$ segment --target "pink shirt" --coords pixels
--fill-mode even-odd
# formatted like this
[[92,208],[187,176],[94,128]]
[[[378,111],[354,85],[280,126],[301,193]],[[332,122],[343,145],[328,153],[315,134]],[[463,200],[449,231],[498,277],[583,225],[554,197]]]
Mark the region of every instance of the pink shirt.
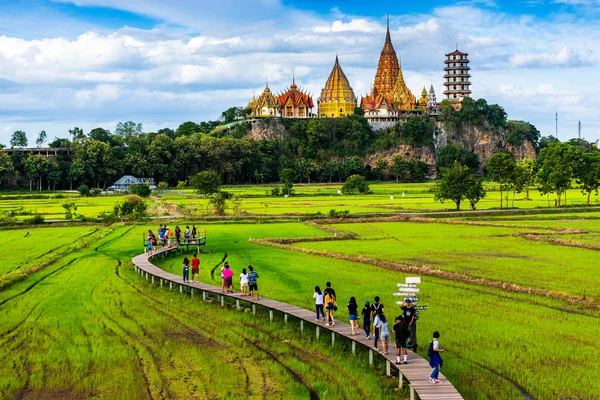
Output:
[[233,271],[229,268],[225,268],[223,271],[223,277],[225,278],[229,278],[233,276]]

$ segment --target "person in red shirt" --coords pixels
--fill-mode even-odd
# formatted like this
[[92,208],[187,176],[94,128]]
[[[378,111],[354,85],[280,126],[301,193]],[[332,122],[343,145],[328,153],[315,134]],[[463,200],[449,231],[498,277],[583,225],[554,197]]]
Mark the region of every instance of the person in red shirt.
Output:
[[194,254],[192,260],[191,259],[192,271],[192,282],[199,282],[199,268],[200,260],[198,259],[196,254]]

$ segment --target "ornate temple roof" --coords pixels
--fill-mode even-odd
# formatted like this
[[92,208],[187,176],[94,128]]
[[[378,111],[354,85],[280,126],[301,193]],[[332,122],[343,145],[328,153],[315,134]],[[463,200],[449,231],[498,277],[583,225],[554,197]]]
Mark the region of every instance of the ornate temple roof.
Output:
[[267,83],[265,88],[262,94],[258,98],[251,101],[251,105],[254,101],[254,108],[258,108],[267,107],[272,108],[278,106],[277,100],[272,93]]
[[337,102],[344,103],[342,102],[356,103],[357,100],[353,90],[339,63],[337,55],[336,56],[334,66],[325,84],[325,86],[322,90],[320,98],[318,100],[319,103],[324,102]]
[[454,51],[450,53],[445,54],[445,56],[457,55],[461,55],[468,56],[468,53],[466,53],[462,52],[457,49],[457,50]]
[[396,82],[400,68],[396,53],[391,41],[391,37],[389,29],[389,19],[388,17],[385,43],[381,52],[377,70],[375,77],[373,88],[376,89],[376,92],[385,96],[389,96],[392,94],[392,90]]
[[301,89],[298,89],[295,83],[295,78],[293,78],[293,82],[289,89],[276,96],[280,107],[284,107],[290,99],[294,108],[302,105],[306,108],[314,108],[312,96]]
[[393,104],[397,106],[397,108],[405,109],[413,107],[416,103],[416,99],[406,84],[404,80],[402,70],[399,66],[397,79],[394,86],[392,90],[392,100]]

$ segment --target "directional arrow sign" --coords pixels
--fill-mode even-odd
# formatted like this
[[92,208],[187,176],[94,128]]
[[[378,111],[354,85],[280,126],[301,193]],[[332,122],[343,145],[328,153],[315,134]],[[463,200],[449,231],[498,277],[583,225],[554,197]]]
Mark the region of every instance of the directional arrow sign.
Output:
[[418,286],[415,284],[405,284],[399,283],[398,282],[397,287],[408,287],[415,288]]
[[427,310],[428,308],[428,306],[416,306],[416,308],[415,306],[416,310]]
[[411,293],[417,293],[421,290],[418,288],[403,288],[405,287],[398,289],[402,292]]

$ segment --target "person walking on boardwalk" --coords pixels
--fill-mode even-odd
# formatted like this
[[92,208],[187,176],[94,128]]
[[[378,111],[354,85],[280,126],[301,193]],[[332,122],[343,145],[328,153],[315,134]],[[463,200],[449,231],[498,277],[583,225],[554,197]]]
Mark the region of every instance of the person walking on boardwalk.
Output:
[[224,287],[226,292],[231,293],[233,293],[233,287],[232,282],[233,272],[229,265],[229,263],[225,263],[225,267],[223,271],[224,283]]
[[176,225],[175,232],[175,236],[177,245],[181,244],[180,243],[181,234],[181,230],[178,225],[177,227]]
[[197,234],[197,231],[195,225],[193,225],[192,228],[192,233],[191,231],[192,239],[195,239]]
[[248,275],[249,290],[253,300],[255,299],[255,294],[256,296],[256,300],[260,300],[257,282],[257,278],[259,278],[259,275],[255,272],[253,267],[250,264],[248,267],[249,272]]
[[374,344],[374,348],[377,349],[377,345],[380,337],[380,331],[378,327],[379,317],[383,314],[384,310],[384,306],[380,302],[379,296],[374,296],[374,302],[371,306],[371,319],[373,322]]
[[370,329],[371,325],[371,309],[370,304],[368,300],[364,301],[364,306],[361,312],[363,319],[363,327],[366,337],[368,341],[371,337],[371,333]]
[[200,261],[195,253],[194,255],[193,253],[193,257],[191,261],[192,271],[192,282],[197,281],[195,282],[199,282],[199,269]]
[[249,294],[247,293],[248,289],[248,278],[247,271],[244,267],[240,275],[240,289],[242,293],[243,296],[248,296]]
[[351,329],[352,335],[358,335],[359,333],[358,318],[358,305],[357,305],[355,297],[351,297],[347,306],[347,308],[349,315],[349,320],[351,325]]
[[384,314],[380,314],[378,317],[378,325],[379,333],[382,343],[382,354],[388,355],[388,349],[390,336],[389,325],[386,318]]
[[404,364],[408,364],[407,344],[407,340],[410,335],[410,333],[402,315],[395,318],[395,324],[393,328],[395,338],[396,350],[396,365],[399,365],[401,362],[401,355],[403,355],[403,360]]
[[189,240],[190,238],[191,232],[189,226],[186,226],[186,229],[184,233],[184,239]]
[[171,240],[173,236],[173,230],[169,229],[171,228],[166,228],[166,229],[167,247],[170,248],[171,246]]
[[[326,315],[326,322],[325,326],[333,325],[334,327],[335,323],[333,313],[337,308],[336,305],[336,299],[333,290],[327,291],[327,288],[324,293],[325,293],[324,301],[325,305]],[[329,284],[329,282],[326,283]]]
[[152,251],[153,250],[152,243],[152,238],[151,231],[148,232],[147,247],[147,251],[150,256],[153,254]]
[[183,263],[183,281],[184,283],[189,282],[189,262],[188,258],[184,258]]
[[440,334],[437,330],[433,334],[433,339],[430,344],[428,350],[428,355],[430,359],[429,366],[434,369],[429,378],[430,383],[437,384],[443,383],[438,379],[440,369],[443,365],[443,361],[440,354],[444,352],[444,350],[440,348],[439,341]]
[[[326,282],[326,288],[324,291],[324,295],[327,296],[328,294],[333,297],[333,299],[335,299],[337,298],[335,290],[331,287],[331,282]],[[327,316],[326,322],[333,322],[333,319],[331,319],[330,321],[329,316]],[[325,305],[327,306],[327,301],[325,301]],[[326,309],[328,308],[326,307],[325,307]],[[335,304],[335,300],[334,301]]]
[[402,316],[407,327],[410,333],[410,338],[408,347],[412,348],[416,352],[417,348],[416,335],[416,309],[412,306],[412,302],[410,298],[407,298],[402,305],[401,308],[403,312]]
[[323,320],[325,320],[324,306],[324,295],[319,286],[315,286],[313,297],[315,298],[316,317],[316,321],[320,321],[320,316],[321,314]]

